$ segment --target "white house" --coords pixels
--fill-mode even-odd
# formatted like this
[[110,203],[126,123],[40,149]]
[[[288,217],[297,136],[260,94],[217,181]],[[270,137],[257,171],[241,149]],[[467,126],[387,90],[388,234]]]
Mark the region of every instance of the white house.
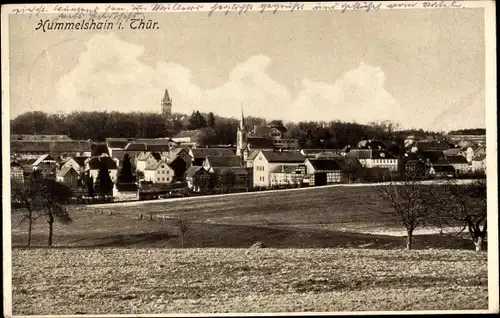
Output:
[[85,169],[84,170],[89,172],[89,175],[93,180],[95,183],[102,163],[106,166],[111,179],[113,183],[116,183],[118,170],[118,160],[107,156],[101,156],[97,157],[93,157],[88,160],[85,165]]
[[461,175],[470,172],[471,169],[467,160],[465,157],[458,155],[456,156],[447,156],[446,159],[449,163],[454,168],[457,175]]
[[146,169],[146,167],[151,166],[155,164],[161,160],[165,158],[164,157],[161,153],[153,152],[144,152],[140,153],[136,160],[136,170],[144,172]]
[[472,171],[477,173],[478,172],[486,172],[486,155],[484,154],[480,154],[482,155],[477,156],[472,159]]
[[298,151],[272,151],[260,150],[253,160],[253,185],[257,187],[267,187],[271,186],[271,173],[275,171],[280,166],[291,166],[296,167],[301,164],[304,164],[306,157]]
[[365,149],[353,149],[345,154],[345,158],[356,159],[360,162],[363,167],[370,168],[385,168],[391,171],[398,171],[399,159],[391,153],[385,150]]
[[168,183],[172,182],[175,176],[175,172],[164,160],[160,160],[147,165],[144,171],[144,180],[149,181],[155,183]]

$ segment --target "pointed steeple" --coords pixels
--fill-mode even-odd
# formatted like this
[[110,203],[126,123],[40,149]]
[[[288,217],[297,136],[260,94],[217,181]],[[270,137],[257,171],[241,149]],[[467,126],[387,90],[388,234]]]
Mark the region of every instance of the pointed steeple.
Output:
[[243,107],[241,104],[241,115],[239,128],[242,130],[245,129],[245,124],[243,111]]

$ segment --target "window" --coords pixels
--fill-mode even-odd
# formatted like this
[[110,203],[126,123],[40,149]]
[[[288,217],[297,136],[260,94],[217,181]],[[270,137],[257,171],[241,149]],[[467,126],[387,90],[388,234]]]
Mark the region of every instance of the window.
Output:
[[160,181],[160,178],[158,176],[157,181]]
[[165,178],[162,178],[162,181],[165,181]]

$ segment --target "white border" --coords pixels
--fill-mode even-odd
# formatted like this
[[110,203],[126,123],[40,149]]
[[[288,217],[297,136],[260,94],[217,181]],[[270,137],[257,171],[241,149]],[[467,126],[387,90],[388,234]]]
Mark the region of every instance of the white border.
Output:
[[[197,316],[201,317],[222,316],[256,316],[337,315],[414,314],[433,313],[437,314],[472,313],[499,313],[498,256],[498,187],[497,152],[496,69],[495,1],[457,1],[463,6],[469,8],[484,8],[486,69],[485,82],[486,123],[487,131],[487,156],[488,170],[487,187],[488,195],[488,279],[489,309],[464,311],[452,310],[428,311],[372,312],[346,312],[284,313],[214,314],[127,315],[74,315],[70,317],[108,317],[112,316],[131,317],[180,317]],[[10,137],[9,94],[10,90],[9,79],[9,31],[8,14],[14,14],[19,9],[30,9],[37,8],[47,13],[56,12],[57,4],[30,4],[26,5],[2,5],[1,10],[2,34],[2,44],[1,48],[2,64],[2,143],[3,190],[2,198],[10,198]],[[317,6],[328,6],[333,2],[299,3],[301,2],[278,3],[266,2],[268,3],[221,3],[219,7],[215,7],[213,3],[196,3],[198,9],[191,12],[200,12],[213,11],[213,14],[244,14],[244,11],[268,11],[289,12],[294,3],[304,10],[311,10]],[[11,242],[11,236],[4,234],[11,233],[10,200],[2,200],[3,222],[3,260],[4,268],[3,275],[4,315],[12,318],[12,301]],[[430,10],[434,8],[423,8],[423,1],[388,1],[386,2],[372,2],[375,6],[379,6],[380,10],[388,10],[389,5],[397,3],[416,3],[414,8],[400,8],[392,10],[419,9]],[[100,4],[62,5],[66,6],[95,9],[99,12],[103,12],[109,5],[130,10],[133,4]],[[183,8],[191,4],[185,3],[180,4],[176,7],[172,3],[164,5],[166,9],[161,13],[176,12],[186,12]],[[343,10],[355,2],[337,2],[335,7],[330,10]],[[145,8],[144,12],[152,12],[152,4],[142,4]],[[55,317],[53,316],[16,316],[20,317]]]

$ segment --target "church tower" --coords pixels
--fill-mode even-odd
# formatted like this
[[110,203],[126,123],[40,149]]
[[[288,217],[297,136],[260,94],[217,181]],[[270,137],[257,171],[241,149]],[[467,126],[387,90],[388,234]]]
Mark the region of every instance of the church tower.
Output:
[[164,96],[161,101],[162,109],[162,114],[166,119],[171,117],[172,111],[172,100],[169,95],[168,91],[166,88],[164,95]]
[[243,107],[241,110],[241,116],[240,121],[237,132],[237,140],[236,151],[236,155],[242,157],[244,161],[246,156],[247,150],[247,131],[246,131],[244,118],[243,111]]

